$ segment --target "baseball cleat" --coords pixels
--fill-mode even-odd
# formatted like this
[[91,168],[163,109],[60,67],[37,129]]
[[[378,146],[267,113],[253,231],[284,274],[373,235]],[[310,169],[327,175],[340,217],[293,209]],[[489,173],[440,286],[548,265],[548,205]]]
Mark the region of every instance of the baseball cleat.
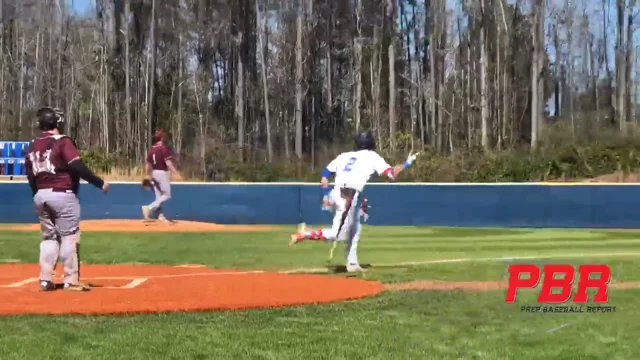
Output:
[[296,233],[292,234],[289,242],[289,246],[291,246],[303,241],[304,239],[304,233],[306,230],[306,224],[301,222],[298,226]]
[[175,223],[174,222],[168,219],[162,214],[160,214],[157,219],[163,223],[171,225]]
[[351,264],[347,264],[346,268],[347,272],[351,273],[358,272],[366,272],[366,270],[359,266],[361,265],[357,264],[353,264],[349,263]]
[[55,284],[51,281],[41,280],[40,283],[40,291],[46,292],[47,291],[51,291],[55,290]]
[[145,220],[149,220],[150,218],[150,212],[151,212],[149,207],[147,206],[142,206],[142,213]]
[[65,291],[84,292],[89,291],[92,289],[88,286],[83,284],[73,284],[65,283],[64,285],[64,289]]

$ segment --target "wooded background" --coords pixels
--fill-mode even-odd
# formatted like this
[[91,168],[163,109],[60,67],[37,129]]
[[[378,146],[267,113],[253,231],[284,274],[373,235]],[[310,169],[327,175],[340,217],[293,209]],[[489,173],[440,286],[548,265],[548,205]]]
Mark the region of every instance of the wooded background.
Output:
[[[571,152],[581,154],[580,146],[634,138],[637,119],[638,71],[636,28],[638,8],[634,0],[227,0],[0,0],[0,138],[4,140],[28,140],[35,132],[34,112],[43,104],[63,108],[68,122],[67,132],[91,160],[105,169],[141,166],[154,129],[166,129],[183,171],[194,177],[210,180],[252,178],[256,171],[273,180],[323,168],[333,155],[352,147],[352,136],[357,130],[373,130],[382,153],[399,161],[411,150],[425,150],[431,158],[454,162],[461,158],[492,157],[505,152],[535,152],[539,147],[573,145]],[[93,1],[89,13],[76,14],[78,2]]]

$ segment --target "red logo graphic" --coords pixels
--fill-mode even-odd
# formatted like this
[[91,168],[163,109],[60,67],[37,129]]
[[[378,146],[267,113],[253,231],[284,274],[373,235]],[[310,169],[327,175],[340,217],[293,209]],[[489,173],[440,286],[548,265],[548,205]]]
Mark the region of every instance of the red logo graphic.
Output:
[[[510,275],[505,303],[515,303],[517,290],[521,288],[534,288],[539,284],[542,272],[544,275],[542,282],[542,288],[538,298],[538,303],[566,303],[571,297],[573,290],[572,285],[575,278],[575,267],[565,264],[546,264],[541,271],[539,266],[531,264],[514,264],[509,266],[509,273]],[[609,301],[608,290],[608,284],[611,278],[611,271],[609,266],[601,264],[588,264],[586,265],[580,265],[578,269],[579,277],[577,292],[573,298],[573,303],[586,303],[589,297],[587,293],[587,289],[597,289],[597,293],[593,298],[593,303],[605,303]],[[561,289],[561,293],[552,293],[552,289]],[[528,274],[529,278],[521,279],[521,274]],[[599,278],[589,278],[593,274],[600,274]],[[555,275],[563,274],[564,278],[556,278]]]

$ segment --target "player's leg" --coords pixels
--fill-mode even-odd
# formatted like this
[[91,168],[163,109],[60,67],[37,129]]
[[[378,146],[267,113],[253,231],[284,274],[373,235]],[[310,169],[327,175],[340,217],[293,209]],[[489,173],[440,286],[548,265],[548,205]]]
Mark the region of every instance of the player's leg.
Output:
[[171,188],[170,184],[169,173],[165,171],[153,171],[152,175],[156,184],[155,190],[156,196],[155,201],[148,206],[149,212],[152,213],[156,213],[161,220],[167,220],[162,213],[162,204],[167,201],[171,198]]
[[85,291],[90,289],[80,282],[80,230],[79,225],[81,212],[79,200],[74,193],[53,193],[53,198],[50,202],[51,207],[55,210],[56,215],[55,222],[58,234],[60,235],[61,244],[60,249],[60,258],[64,265],[64,284],[65,290],[78,291]]
[[60,243],[53,220],[55,216],[50,208],[46,204],[46,197],[50,192],[40,190],[34,197],[33,203],[35,212],[38,216],[41,229],[41,236],[39,262],[40,268],[40,289],[43,291],[49,291],[54,290],[54,275],[55,266],[59,257]]
[[347,241],[347,271],[352,272],[359,271],[363,271],[359,264],[358,256],[357,252],[360,239],[362,228],[358,211],[356,210],[351,216],[351,227],[349,233],[349,237]]
[[334,241],[338,240],[339,230],[344,227],[347,220],[346,215],[348,212],[347,206],[351,204],[345,199],[341,197],[338,190],[333,190],[330,194],[331,201],[333,202],[335,211],[331,227],[322,229],[308,230],[305,228],[299,228],[297,232],[291,236],[290,246],[305,240],[322,241]]

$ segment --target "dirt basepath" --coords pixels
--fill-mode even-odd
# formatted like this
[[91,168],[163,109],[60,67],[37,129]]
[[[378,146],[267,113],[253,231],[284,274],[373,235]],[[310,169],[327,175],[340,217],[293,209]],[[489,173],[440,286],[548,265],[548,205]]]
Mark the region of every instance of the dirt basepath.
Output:
[[[97,232],[193,232],[242,232],[271,231],[274,227],[258,225],[230,225],[211,223],[188,221],[175,221],[170,224],[157,221],[129,220],[107,219],[109,220],[89,220],[81,221],[80,228],[82,231]],[[12,231],[40,231],[40,224],[12,224],[10,225],[1,225],[0,228]]]
[[[453,290],[466,291],[474,291],[479,292],[501,290],[506,290],[509,282],[505,281],[468,282],[453,282],[424,280],[401,283],[389,284],[385,286],[385,290],[394,291],[427,290],[428,291],[449,291]],[[640,289],[640,282],[636,281],[630,281],[628,282],[613,282],[609,284],[610,288],[625,289]]]

